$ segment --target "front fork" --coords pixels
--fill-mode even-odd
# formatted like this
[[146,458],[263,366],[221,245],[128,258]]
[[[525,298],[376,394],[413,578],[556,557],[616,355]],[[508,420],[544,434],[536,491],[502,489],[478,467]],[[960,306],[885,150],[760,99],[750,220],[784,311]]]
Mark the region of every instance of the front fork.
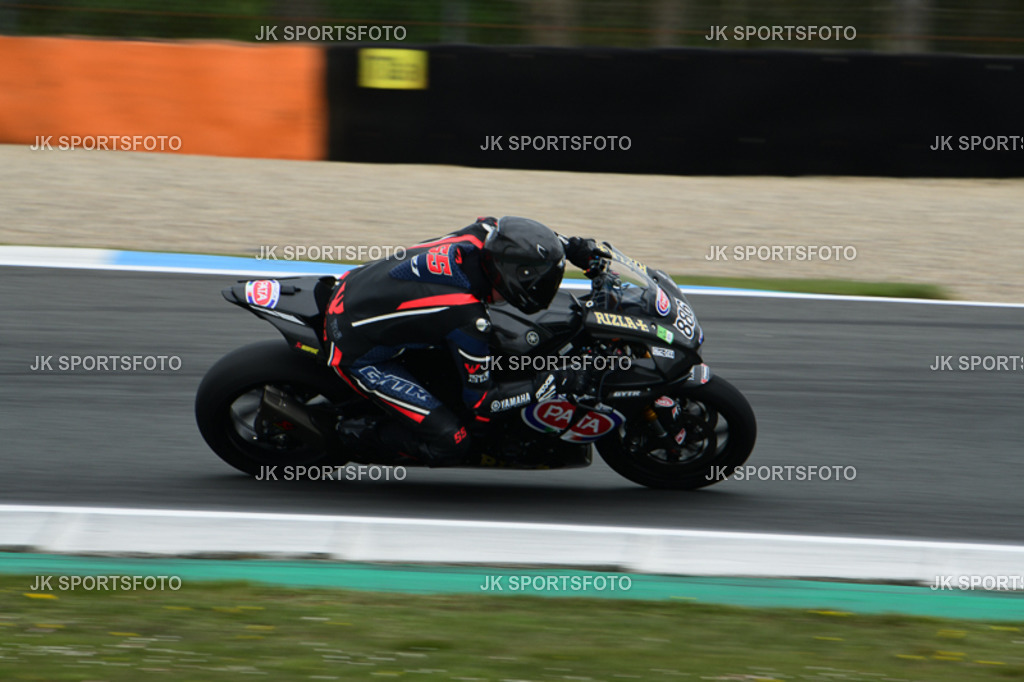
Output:
[[[645,423],[646,429],[650,436],[669,447],[673,443],[678,447],[684,447],[688,439],[705,438],[704,429],[694,428],[693,420],[689,419],[678,399],[668,395],[662,395],[642,411],[641,415]],[[693,366],[688,377],[680,384],[679,388],[695,388],[703,385],[710,381],[712,374],[710,369],[704,362]]]

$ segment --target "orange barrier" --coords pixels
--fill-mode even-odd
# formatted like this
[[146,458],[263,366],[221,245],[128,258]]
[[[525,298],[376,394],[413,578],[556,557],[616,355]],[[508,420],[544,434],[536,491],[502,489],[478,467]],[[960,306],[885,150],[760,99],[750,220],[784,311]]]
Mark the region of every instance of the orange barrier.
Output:
[[61,136],[176,136],[181,139],[178,153],[292,159],[322,159],[326,157],[327,124],[323,49],[312,46],[247,45],[234,43],[117,41],[88,39],[0,37],[0,143],[34,144],[38,136],[51,136],[55,149]]

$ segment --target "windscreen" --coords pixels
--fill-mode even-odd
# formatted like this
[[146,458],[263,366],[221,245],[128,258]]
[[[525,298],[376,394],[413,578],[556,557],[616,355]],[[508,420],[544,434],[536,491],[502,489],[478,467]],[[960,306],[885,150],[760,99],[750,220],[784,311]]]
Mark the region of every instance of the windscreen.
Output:
[[658,288],[650,276],[644,264],[627,256],[617,249],[606,243],[605,247],[612,255],[611,261],[607,266],[606,272],[593,280],[593,300],[599,308],[611,311],[630,312],[641,314],[654,314]]

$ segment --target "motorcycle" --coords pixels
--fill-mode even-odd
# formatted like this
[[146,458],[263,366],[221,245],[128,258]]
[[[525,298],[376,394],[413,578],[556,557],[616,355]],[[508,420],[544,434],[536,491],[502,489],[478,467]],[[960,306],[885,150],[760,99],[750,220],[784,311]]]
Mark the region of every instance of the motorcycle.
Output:
[[[541,469],[584,467],[592,463],[594,449],[615,472],[632,481],[651,488],[696,489],[724,480],[748,459],[756,440],[756,418],[747,400],[732,384],[712,373],[699,354],[705,336],[690,303],[670,277],[660,270],[652,270],[606,243],[607,256],[595,260],[589,292],[578,297],[564,286],[547,310],[527,315],[505,303],[489,306],[495,344],[491,371],[496,380],[530,378],[555,367],[585,368],[594,379],[584,395],[552,395],[536,402],[512,399],[491,405],[492,417],[485,423],[463,414],[476,448],[466,467]],[[414,466],[418,462],[386,448],[369,448],[351,436],[392,417],[382,408],[357,394],[328,367],[322,333],[326,308],[337,278],[325,276],[242,281],[222,291],[224,298],[274,325],[286,341],[262,341],[233,351],[214,364],[199,385],[195,403],[196,422],[204,439],[221,460],[254,477],[268,466],[341,467],[351,463],[390,466]],[[405,352],[403,364],[447,405],[462,406],[456,370],[446,349],[425,349]]]

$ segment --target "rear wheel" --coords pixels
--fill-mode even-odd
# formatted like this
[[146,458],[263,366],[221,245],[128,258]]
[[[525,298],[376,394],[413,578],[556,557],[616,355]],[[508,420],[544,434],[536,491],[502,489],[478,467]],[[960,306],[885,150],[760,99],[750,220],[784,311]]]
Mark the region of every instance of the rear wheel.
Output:
[[250,345],[231,352],[220,360],[209,370],[198,388],[195,404],[196,421],[203,438],[219,457],[235,468],[254,476],[260,473],[264,466],[292,466],[341,465],[334,454],[312,444],[286,421],[265,418],[260,410],[265,388],[270,387],[278,390],[290,401],[329,424],[330,417],[337,413],[337,403],[359,400],[346,385],[322,365],[291,349],[284,341],[268,341]]
[[678,402],[678,409],[673,408],[655,424],[642,418],[630,421],[625,428],[625,433],[607,437],[596,443],[599,453],[612,469],[629,480],[649,487],[669,489],[696,489],[724,480],[749,458],[756,439],[756,419],[746,398],[726,380],[715,376],[705,385],[668,396]]

